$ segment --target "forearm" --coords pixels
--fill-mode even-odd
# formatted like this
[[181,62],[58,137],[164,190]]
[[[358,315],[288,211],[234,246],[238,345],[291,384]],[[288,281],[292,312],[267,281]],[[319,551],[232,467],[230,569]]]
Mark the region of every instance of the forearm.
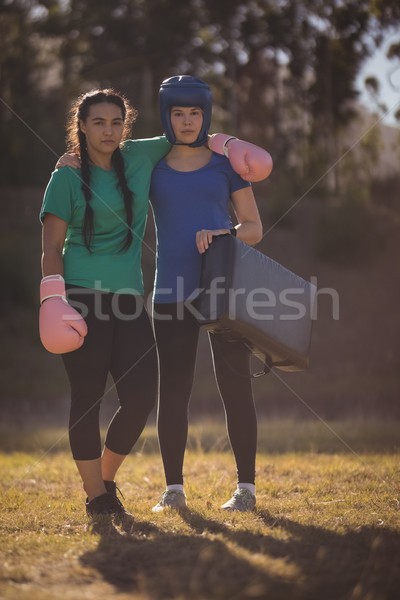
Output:
[[52,249],[45,249],[42,254],[42,258],[41,262],[42,268],[42,276],[45,277],[49,275],[58,274],[64,275],[64,268],[62,256],[62,252],[60,250]]
[[257,222],[248,221],[244,221],[235,227],[236,231],[236,237],[245,243],[249,245],[253,245],[261,241],[262,237],[262,227],[261,223]]
[[55,215],[49,213],[45,217],[42,232],[42,259],[41,261],[43,278],[49,275],[59,274],[63,276],[64,272],[63,257],[63,251],[68,225],[68,223]]
[[[249,245],[253,245],[260,241],[262,237],[262,227],[260,222],[244,221],[235,227],[237,238]],[[232,233],[232,229],[224,229],[208,230],[205,229],[197,231],[196,235],[196,245],[200,253],[204,253],[212,242],[213,237]]]
[[267,151],[255,145],[225,134],[217,134],[209,135],[208,146],[211,150],[220,154],[224,154],[229,160],[233,169],[245,180],[254,182],[263,180],[269,176],[273,166],[272,159]]

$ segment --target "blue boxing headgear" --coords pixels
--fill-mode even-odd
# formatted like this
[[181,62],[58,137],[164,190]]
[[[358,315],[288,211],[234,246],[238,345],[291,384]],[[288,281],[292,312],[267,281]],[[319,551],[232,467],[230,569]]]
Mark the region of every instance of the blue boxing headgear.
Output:
[[212,95],[209,87],[203,80],[190,76],[182,75],[172,77],[163,81],[160,87],[159,96],[159,102],[161,122],[166,136],[168,140],[171,144],[175,144],[176,140],[171,123],[170,113],[172,106],[199,107],[203,113],[203,123],[198,137],[196,141],[188,145],[191,147],[198,147],[204,145],[208,140],[208,132],[211,124],[212,102]]

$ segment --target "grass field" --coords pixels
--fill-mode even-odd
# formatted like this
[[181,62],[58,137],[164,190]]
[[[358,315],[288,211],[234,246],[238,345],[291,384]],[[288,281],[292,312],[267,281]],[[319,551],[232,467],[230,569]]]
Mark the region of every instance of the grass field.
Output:
[[225,514],[218,507],[229,498],[234,488],[235,471],[223,424],[192,426],[185,464],[188,510],[155,514],[151,510],[164,486],[162,469],[154,429],[150,427],[122,467],[118,483],[126,498],[125,505],[135,516],[134,526],[128,532],[114,525],[97,530],[88,526],[83,506],[84,496],[68,447],[65,432],[59,430],[1,431],[0,454],[1,481],[0,596],[1,600],[116,599],[275,600],[382,600],[399,598],[400,585],[400,513],[398,499],[400,494],[399,423],[275,423],[261,424],[257,473],[257,508],[253,514]]

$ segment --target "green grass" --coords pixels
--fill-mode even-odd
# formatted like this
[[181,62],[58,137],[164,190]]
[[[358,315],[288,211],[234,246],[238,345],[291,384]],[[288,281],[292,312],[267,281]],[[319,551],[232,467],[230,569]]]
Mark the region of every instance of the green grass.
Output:
[[187,511],[154,514],[151,510],[164,486],[163,473],[154,428],[149,428],[121,469],[118,483],[125,495],[125,505],[136,517],[131,531],[109,526],[97,531],[88,526],[83,507],[84,494],[62,431],[10,432],[2,437],[0,458],[1,480],[0,513],[0,598],[10,600],[57,600],[62,598],[108,600],[144,599],[255,600],[384,600],[397,598],[400,587],[400,514],[398,501],[400,484],[398,424],[360,423],[329,423],[287,423],[260,424],[260,440],[257,467],[257,510],[251,514],[224,514],[218,507],[229,498],[234,488],[235,470],[223,426],[199,424],[192,428],[185,463]]

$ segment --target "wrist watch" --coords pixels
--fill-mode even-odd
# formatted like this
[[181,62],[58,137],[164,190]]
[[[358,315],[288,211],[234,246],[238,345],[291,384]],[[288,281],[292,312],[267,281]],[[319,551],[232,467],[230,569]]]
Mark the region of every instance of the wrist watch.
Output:
[[230,230],[231,236],[232,234],[235,238],[237,236],[237,232],[236,228],[231,228]]

